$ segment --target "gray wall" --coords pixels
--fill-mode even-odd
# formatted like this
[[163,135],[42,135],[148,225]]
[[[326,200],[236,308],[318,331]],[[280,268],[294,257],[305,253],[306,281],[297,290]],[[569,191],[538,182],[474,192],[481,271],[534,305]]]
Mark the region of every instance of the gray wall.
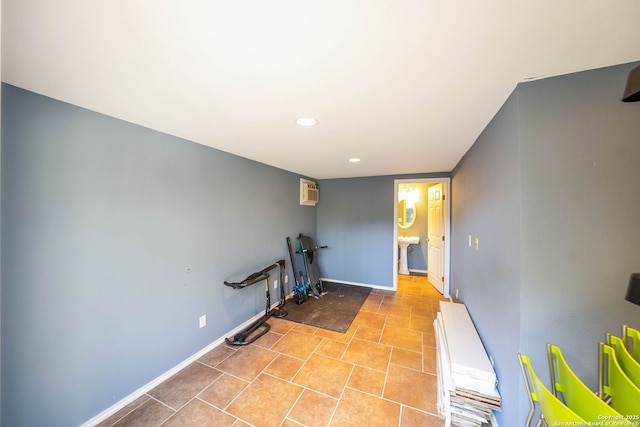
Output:
[[[288,255],[284,238],[300,232],[315,235],[316,209],[299,206],[299,176],[290,173],[4,85],[2,100],[2,424],[6,426],[67,426],[81,424],[241,324],[264,309],[264,289],[258,286],[236,291],[223,285],[224,279],[239,279]],[[208,326],[198,329],[198,317],[207,314]]]
[[322,276],[345,281],[391,287],[393,283],[392,279],[393,257],[393,223],[394,219],[393,206],[393,179],[386,177],[320,180],[320,201],[317,207],[317,233],[320,244],[329,246],[319,256],[318,263]]
[[[499,388],[503,401],[503,412],[497,417],[501,426],[524,425],[518,420],[518,380],[519,370],[515,356],[519,349],[520,323],[520,174],[517,126],[517,95],[512,95],[454,170],[452,180],[452,214],[451,295],[459,297],[466,305],[490,356],[494,359],[496,373],[500,382]],[[479,239],[479,251],[468,245],[468,235]]]
[[318,265],[323,276],[327,278],[386,287],[393,287],[393,268],[394,230],[396,218],[394,218],[394,180],[399,179],[430,178],[440,178],[449,177],[448,173],[434,174],[385,176],[320,180],[320,202],[317,206],[317,232],[319,244],[328,245],[328,249],[324,249],[318,260]]
[[522,351],[531,354],[533,363],[540,367],[544,360],[541,356],[547,341],[560,346],[577,374],[591,386],[596,386],[597,346],[607,332],[619,334],[622,322],[640,328],[640,308],[625,301],[624,296],[630,273],[640,271],[640,151],[640,103],[620,103],[628,72],[633,68],[631,64],[595,70],[526,84],[520,87],[521,168],[522,172]]
[[[592,388],[596,387],[597,345],[607,331],[618,334],[623,323],[640,328],[640,308],[623,300],[629,273],[640,270],[640,171],[636,168],[640,154],[640,104],[624,104],[620,99],[629,70],[636,64],[629,64],[521,84],[453,172],[453,200],[452,294],[459,288],[461,298],[467,305],[489,352],[495,359],[505,410],[498,418],[501,425],[522,425],[528,408],[525,391],[518,371],[516,353],[520,351],[530,356],[536,370],[548,385],[545,349],[547,341],[560,346],[574,371]],[[476,253],[467,243],[469,233],[480,238],[480,250]]]

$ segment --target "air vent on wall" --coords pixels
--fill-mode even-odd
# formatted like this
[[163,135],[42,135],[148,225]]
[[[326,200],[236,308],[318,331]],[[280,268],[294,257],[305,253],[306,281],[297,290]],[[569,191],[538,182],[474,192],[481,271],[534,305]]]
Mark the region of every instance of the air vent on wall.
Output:
[[314,206],[318,203],[319,199],[319,189],[318,185],[314,182],[301,178],[300,181],[300,205],[310,206]]

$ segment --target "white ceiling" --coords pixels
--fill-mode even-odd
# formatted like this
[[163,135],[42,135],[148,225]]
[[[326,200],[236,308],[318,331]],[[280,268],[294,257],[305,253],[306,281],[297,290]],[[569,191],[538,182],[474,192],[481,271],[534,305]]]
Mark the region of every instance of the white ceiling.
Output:
[[[313,178],[327,178],[451,171],[520,81],[640,60],[640,3],[636,0],[556,0],[552,1],[476,0],[331,0],[315,1],[293,0],[2,0],[2,80],[12,85]],[[314,116],[320,123],[312,128],[299,128],[294,121],[301,116]],[[350,156],[363,158],[359,164],[348,163]]]

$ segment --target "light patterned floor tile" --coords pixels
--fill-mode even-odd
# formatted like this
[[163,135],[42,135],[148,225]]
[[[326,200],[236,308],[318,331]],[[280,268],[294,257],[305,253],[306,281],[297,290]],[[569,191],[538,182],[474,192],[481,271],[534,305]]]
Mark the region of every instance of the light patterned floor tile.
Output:
[[385,427],[392,426],[397,426],[399,422],[400,412],[400,405],[353,389],[347,388],[339,402],[335,413],[331,421],[330,426],[338,427],[349,426]]
[[304,389],[296,385],[263,373],[245,389],[231,405],[227,409],[228,413],[258,427],[265,427],[278,426],[285,418],[290,409],[298,399]]
[[293,382],[300,385],[333,397],[340,397],[343,389],[347,382],[353,368],[352,364],[318,355],[314,354],[309,359],[302,368],[298,374],[294,377]]

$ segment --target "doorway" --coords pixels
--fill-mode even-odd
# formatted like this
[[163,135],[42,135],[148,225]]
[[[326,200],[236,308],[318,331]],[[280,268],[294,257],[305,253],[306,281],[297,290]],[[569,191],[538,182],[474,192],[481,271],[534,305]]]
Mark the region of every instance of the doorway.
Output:
[[[398,237],[419,237],[419,243],[409,246],[409,251],[413,256],[413,263],[410,255],[408,261],[408,268],[410,273],[421,274],[427,274],[430,284],[446,297],[449,297],[450,284],[449,280],[450,260],[450,178],[418,178],[414,179],[398,179],[394,181],[394,213],[393,288],[397,290],[398,282],[400,250]],[[406,222],[407,215],[414,220],[410,223]]]

